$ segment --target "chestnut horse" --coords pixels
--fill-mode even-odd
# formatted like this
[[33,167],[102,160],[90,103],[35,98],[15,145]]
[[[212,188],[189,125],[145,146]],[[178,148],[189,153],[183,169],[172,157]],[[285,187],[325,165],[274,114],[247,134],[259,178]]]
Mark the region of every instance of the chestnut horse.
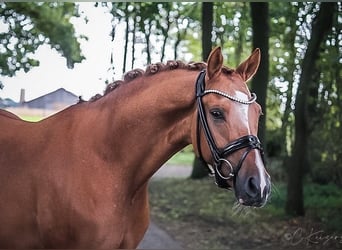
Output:
[[193,144],[195,152],[208,166],[215,176],[217,184],[223,188],[233,188],[238,202],[243,205],[261,206],[266,203],[270,190],[270,178],[264,167],[261,145],[257,137],[258,123],[261,107],[255,102],[256,96],[249,92],[246,82],[255,74],[260,62],[260,53],[258,49],[234,70],[223,66],[223,59],[220,47],[211,52],[207,63],[184,64],[178,61],[170,61],[166,64],[154,64],[147,67],[146,71],[136,70],[127,73],[123,81],[110,85],[104,96],[76,104],[37,123],[26,122],[7,112],[0,112],[0,248],[135,248],[143,237],[149,223],[149,209],[147,188],[150,177],[174,154],[189,144]]

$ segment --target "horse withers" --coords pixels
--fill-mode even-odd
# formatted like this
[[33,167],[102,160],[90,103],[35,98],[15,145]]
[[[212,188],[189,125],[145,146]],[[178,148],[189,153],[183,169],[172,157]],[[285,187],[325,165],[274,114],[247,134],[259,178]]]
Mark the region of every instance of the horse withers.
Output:
[[258,121],[261,109],[255,100],[256,96],[250,93],[246,83],[256,72],[260,59],[260,50],[255,50],[249,58],[234,69],[223,66],[223,59],[220,47],[211,52],[207,63],[195,63],[187,64],[177,61],[149,65],[145,71],[135,70],[128,72],[122,80],[109,85],[104,95],[72,106],[37,123],[26,122],[5,111],[0,112],[0,248],[135,248],[143,237],[149,223],[149,209],[147,187],[150,177],[174,154],[189,144],[193,144],[196,154],[204,161],[215,176],[216,182],[222,188],[233,188],[238,202],[243,205],[261,206],[266,203],[270,190],[270,178],[264,167],[262,148],[257,137]]

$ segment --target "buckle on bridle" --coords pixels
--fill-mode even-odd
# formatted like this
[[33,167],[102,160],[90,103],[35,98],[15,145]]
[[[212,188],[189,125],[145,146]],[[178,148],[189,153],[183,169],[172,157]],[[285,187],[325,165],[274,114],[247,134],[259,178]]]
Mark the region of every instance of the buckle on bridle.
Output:
[[[215,169],[220,178],[224,179],[225,180],[229,180],[233,178],[235,176],[234,169],[231,163],[227,160],[223,158],[220,158],[217,164],[215,164]],[[223,163],[224,163],[228,166],[230,171],[229,172],[228,176],[224,176],[221,172],[221,171]],[[220,162],[224,162],[222,163]]]

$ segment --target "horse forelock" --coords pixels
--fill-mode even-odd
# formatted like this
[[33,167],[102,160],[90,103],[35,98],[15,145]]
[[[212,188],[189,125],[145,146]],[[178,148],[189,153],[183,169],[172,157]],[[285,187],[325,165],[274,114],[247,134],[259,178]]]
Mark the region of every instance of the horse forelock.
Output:
[[[122,85],[130,82],[140,77],[145,76],[149,76],[154,75],[160,72],[164,72],[170,70],[182,69],[186,70],[195,71],[200,71],[206,69],[207,65],[205,62],[195,62],[185,63],[179,60],[169,60],[166,64],[162,63],[156,63],[148,65],[145,70],[139,69],[134,69],[125,73],[122,80],[118,80],[111,83],[107,85],[103,95],[97,94],[95,96],[91,97],[89,101],[91,102],[95,101],[108,94]],[[223,74],[231,74],[234,70],[223,65],[222,70]]]

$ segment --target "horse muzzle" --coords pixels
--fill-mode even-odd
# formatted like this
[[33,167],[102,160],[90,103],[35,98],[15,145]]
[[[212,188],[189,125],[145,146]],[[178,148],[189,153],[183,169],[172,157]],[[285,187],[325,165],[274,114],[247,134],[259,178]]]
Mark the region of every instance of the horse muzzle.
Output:
[[240,171],[236,177],[234,183],[235,195],[239,203],[246,206],[250,206],[261,207],[266,204],[271,192],[271,180],[269,175],[263,165],[246,166],[243,168],[247,171]]
[[270,177],[265,168],[263,154],[261,147],[254,147],[253,145],[246,148],[241,157],[238,164],[234,164],[226,158],[220,158],[215,164],[214,174],[216,183],[219,188],[234,189],[236,198],[241,205],[260,207],[267,203],[271,190],[271,182]]

